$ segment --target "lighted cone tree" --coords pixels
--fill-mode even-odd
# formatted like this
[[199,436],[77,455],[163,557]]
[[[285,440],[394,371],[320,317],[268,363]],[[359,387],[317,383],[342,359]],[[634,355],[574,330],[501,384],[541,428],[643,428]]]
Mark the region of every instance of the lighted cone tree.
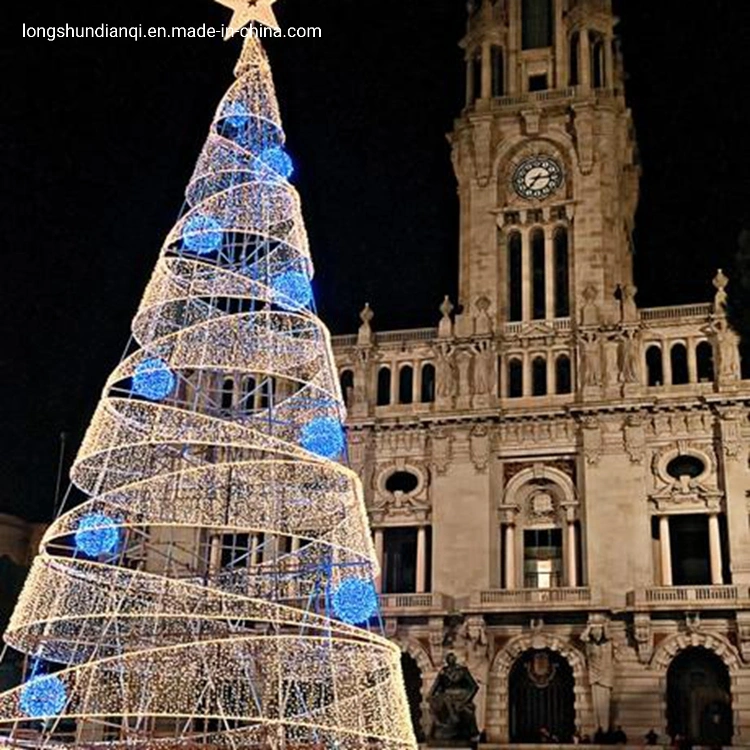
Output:
[[410,748],[415,746],[400,668],[400,652],[379,631],[373,582],[377,566],[358,477],[345,465],[344,411],[327,331],[312,309],[312,268],[297,193],[288,180],[293,168],[286,151],[269,65],[257,38],[247,38],[235,72],[237,78],[221,102],[186,193],[185,207],[165,243],[133,324],[133,347],[109,378],[71,472],[72,481],[89,499],[59,517],[47,531],[5,636],[8,645],[27,656],[24,683],[0,696],[0,726],[7,744],[18,746],[155,747]]

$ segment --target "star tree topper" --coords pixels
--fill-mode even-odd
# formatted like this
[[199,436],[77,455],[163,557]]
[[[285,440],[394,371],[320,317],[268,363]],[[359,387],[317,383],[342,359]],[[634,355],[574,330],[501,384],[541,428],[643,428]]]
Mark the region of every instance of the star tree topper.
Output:
[[232,37],[235,33],[252,21],[256,21],[273,29],[280,29],[271,7],[275,0],[215,0],[220,4],[233,10],[233,14],[224,39]]

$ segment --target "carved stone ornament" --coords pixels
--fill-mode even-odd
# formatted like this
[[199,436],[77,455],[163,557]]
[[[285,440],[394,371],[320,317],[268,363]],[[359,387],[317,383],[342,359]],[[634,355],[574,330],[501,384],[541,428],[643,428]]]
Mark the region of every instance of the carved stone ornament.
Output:
[[489,429],[483,425],[477,425],[472,430],[469,437],[470,455],[475,468],[479,472],[485,472],[488,466],[490,454],[490,438]]
[[601,426],[597,417],[585,417],[582,422],[582,438],[584,455],[586,460],[589,465],[597,465],[601,457],[603,446],[603,440]]
[[373,334],[371,326],[371,322],[374,317],[374,311],[370,308],[369,303],[365,303],[364,308],[360,312],[359,316],[362,322],[359,328],[357,343],[361,346],[366,346],[371,344]]
[[750,663],[750,612],[742,612],[738,611],[736,614],[737,639],[742,657],[744,661]]
[[653,631],[650,614],[646,613],[637,613],[634,615],[633,628],[633,635],[639,662],[646,665],[650,662],[653,652]]
[[444,475],[446,472],[452,460],[452,437],[445,429],[437,428],[431,431],[430,435],[431,457],[431,462],[434,469],[438,475]]
[[[378,524],[397,522],[424,523],[430,519],[431,511],[431,504],[429,494],[429,473],[426,468],[414,462],[399,461],[379,466],[374,489],[374,497],[370,506],[370,510],[373,521]],[[386,488],[387,479],[396,471],[407,471],[418,478],[417,486],[411,492],[406,492],[399,490],[392,492]]]
[[639,415],[629,415],[626,419],[624,428],[625,446],[627,452],[632,463],[636,464],[640,464],[644,461],[646,450],[646,435],[643,420]]
[[720,424],[721,442],[724,454],[727,460],[734,461],[739,460],[743,450],[743,443],[741,431],[741,421],[745,415],[740,408],[727,407],[729,408],[719,408],[718,412],[721,419]]
[[439,309],[442,316],[438,326],[438,338],[451,338],[453,335],[453,323],[451,317],[454,307],[448,295],[445,295]]

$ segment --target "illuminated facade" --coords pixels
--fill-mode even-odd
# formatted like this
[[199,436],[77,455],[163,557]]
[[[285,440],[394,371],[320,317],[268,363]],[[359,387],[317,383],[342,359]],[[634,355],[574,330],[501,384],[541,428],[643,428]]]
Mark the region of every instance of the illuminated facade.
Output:
[[623,68],[610,0],[485,0],[472,9],[465,39],[467,101],[450,137],[460,200],[459,315],[446,298],[436,328],[374,332],[370,307],[365,307],[358,335],[333,337],[334,350],[349,411],[351,463],[362,479],[382,573],[379,583],[389,636],[400,645],[417,729],[429,733],[428,692],[447,652],[455,651],[479,680],[478,719],[490,742],[535,741],[544,725],[562,740],[620,724],[634,742],[653,729],[664,738],[669,730],[701,743],[750,743],[750,537],[747,496],[750,380],[743,380],[736,337],[727,325],[724,307],[728,279],[718,271],[713,301],[644,310],[636,305],[631,241],[640,182],[634,131],[625,97]]

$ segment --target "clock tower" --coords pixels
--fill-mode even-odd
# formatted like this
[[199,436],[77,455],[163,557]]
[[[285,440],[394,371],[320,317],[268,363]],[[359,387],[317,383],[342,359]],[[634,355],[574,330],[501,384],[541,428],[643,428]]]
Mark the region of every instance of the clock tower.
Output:
[[616,23],[610,0],[482,0],[471,7],[467,32],[461,43],[466,59],[466,105],[450,137],[460,200],[460,238],[459,301],[464,308],[457,325],[468,335],[478,303],[500,325],[516,322],[522,327],[559,327],[586,323],[620,323],[624,308],[634,310],[631,237],[638,194],[638,162],[631,115],[625,101],[621,60],[614,30]]

